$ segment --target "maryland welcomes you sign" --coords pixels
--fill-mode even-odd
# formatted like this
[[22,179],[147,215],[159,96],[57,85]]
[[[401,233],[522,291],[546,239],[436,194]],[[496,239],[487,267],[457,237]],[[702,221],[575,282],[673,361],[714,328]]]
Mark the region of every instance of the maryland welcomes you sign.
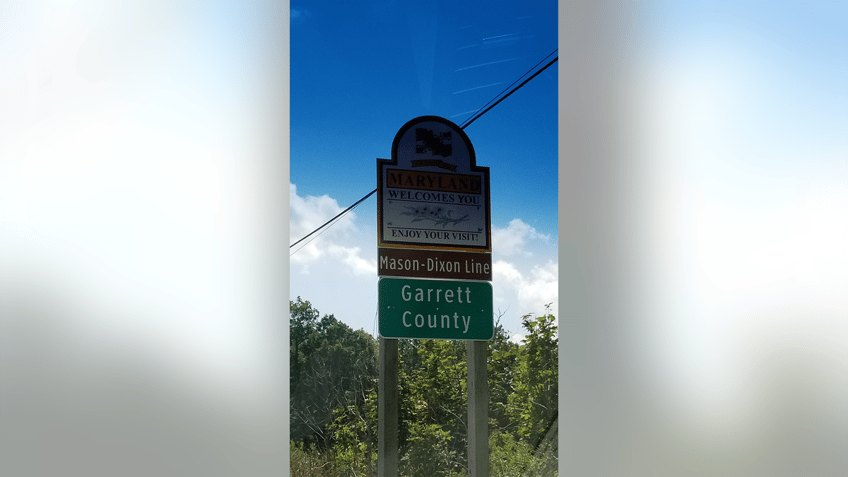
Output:
[[473,146],[465,133],[448,120],[433,116],[424,116],[406,123],[397,134],[393,143],[391,160],[378,159],[378,247],[416,247],[491,252],[489,168],[477,166]]

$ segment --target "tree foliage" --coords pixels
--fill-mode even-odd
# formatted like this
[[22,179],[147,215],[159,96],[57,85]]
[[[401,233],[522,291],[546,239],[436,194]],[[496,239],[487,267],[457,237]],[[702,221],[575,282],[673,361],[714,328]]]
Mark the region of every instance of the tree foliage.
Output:
[[352,406],[357,407],[365,402],[377,379],[377,343],[371,336],[362,330],[355,331],[331,315],[325,315],[318,320],[319,312],[299,297],[291,303],[290,382],[290,426],[292,439],[327,448],[331,443],[331,436],[327,431],[337,409]]
[[542,440],[557,415],[558,387],[558,351],[555,320],[553,315],[547,314],[539,317],[528,315],[522,317],[523,325],[528,332],[524,345],[520,347],[516,368],[515,391],[508,398],[508,413],[511,422],[517,425],[516,434],[537,447]]
[[[321,316],[309,303],[298,298],[291,305],[291,437],[299,456],[307,456],[310,446],[326,458],[325,465],[336,469],[332,475],[375,475],[377,440],[377,341],[363,330],[354,331],[330,315]],[[487,364],[490,400],[489,406],[491,475],[548,475],[554,469],[556,436],[558,364],[557,328],[552,313],[541,316],[526,315],[521,318],[525,336],[520,343],[510,339],[509,334],[498,322],[493,339],[489,341]],[[467,465],[467,371],[465,342],[444,340],[399,340],[399,449],[402,475],[463,476]]]

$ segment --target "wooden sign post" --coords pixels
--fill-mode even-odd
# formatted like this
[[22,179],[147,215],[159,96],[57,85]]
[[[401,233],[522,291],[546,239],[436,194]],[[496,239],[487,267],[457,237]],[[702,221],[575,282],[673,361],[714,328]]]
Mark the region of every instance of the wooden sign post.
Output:
[[397,477],[399,472],[398,453],[398,404],[399,400],[398,383],[398,339],[379,338],[379,373],[378,396],[378,448],[377,465],[379,477]]
[[467,353],[468,374],[467,378],[468,390],[468,468],[470,477],[487,477],[489,473],[488,418],[488,412],[489,394],[487,376],[487,341],[466,341]]

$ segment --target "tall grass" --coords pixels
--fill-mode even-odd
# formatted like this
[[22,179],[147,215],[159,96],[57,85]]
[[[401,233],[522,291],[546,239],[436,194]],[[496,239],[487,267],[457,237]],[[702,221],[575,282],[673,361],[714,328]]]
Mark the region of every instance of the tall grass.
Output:
[[[307,448],[291,442],[291,477],[376,477],[376,455],[364,448],[361,452],[351,449],[341,452],[332,450],[323,452],[314,448]],[[490,437],[490,477],[513,477],[530,476],[535,477],[556,476],[556,455],[548,448],[535,450],[525,442],[515,439],[511,434],[495,432]],[[432,477],[441,473],[428,468],[425,476],[423,472],[426,466],[415,466],[409,464],[418,460],[415,456],[401,456],[402,466],[400,476],[417,477]],[[458,473],[449,470],[446,475],[461,477],[467,474],[462,468]],[[414,454],[420,457],[429,453],[425,450],[419,453]]]

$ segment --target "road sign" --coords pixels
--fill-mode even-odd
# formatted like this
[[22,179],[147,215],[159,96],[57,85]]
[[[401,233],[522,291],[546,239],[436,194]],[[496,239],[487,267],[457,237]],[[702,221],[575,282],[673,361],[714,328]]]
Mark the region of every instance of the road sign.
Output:
[[434,116],[423,116],[407,122],[396,135],[392,147],[392,159],[378,159],[378,246],[491,252],[491,232],[489,178],[489,167],[477,167],[473,146],[464,131],[448,120]]
[[388,248],[378,248],[378,276],[430,278],[468,280],[492,280],[491,253],[464,252],[435,250]]
[[489,168],[477,166],[473,146],[461,128],[443,118],[426,115],[407,122],[394,137],[391,160],[378,159],[378,247],[379,251],[378,316],[380,343],[380,388],[378,408],[378,474],[383,477],[397,472],[397,448],[388,445],[397,438],[397,338],[466,340],[468,347],[468,379],[469,469],[474,476],[488,473],[488,393],[486,373],[486,340],[492,339],[494,332],[492,284],[491,279],[491,228]]
[[388,338],[441,339],[472,340],[491,340],[494,330],[492,288],[491,283],[479,281],[437,280],[387,277],[379,279],[378,288],[378,327],[380,336]]

